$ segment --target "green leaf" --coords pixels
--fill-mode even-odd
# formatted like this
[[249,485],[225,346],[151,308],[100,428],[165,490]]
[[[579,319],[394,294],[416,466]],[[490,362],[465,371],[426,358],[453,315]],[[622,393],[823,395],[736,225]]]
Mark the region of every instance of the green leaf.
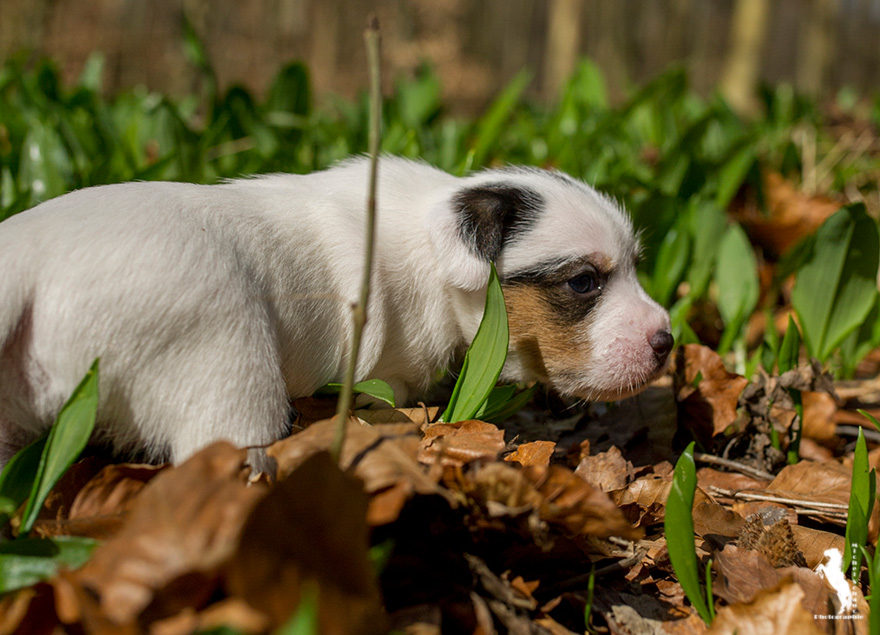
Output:
[[824,362],[848,334],[860,326],[870,311],[875,299],[880,239],[875,221],[867,215],[863,204],[855,203],[842,208],[823,223],[817,232],[811,254],[798,273],[792,296],[792,303],[799,317],[805,343],[811,356]]
[[[873,508],[876,491],[876,474],[874,469],[870,469],[866,444],[861,426],[859,432],[853,458],[851,488],[845,535],[846,540],[842,566],[845,573],[849,569],[852,581],[857,582],[860,576],[861,560],[862,556],[861,547],[867,544],[868,534],[868,524]],[[876,420],[871,419],[876,425]]]
[[0,527],[4,524],[14,512],[26,499],[32,488],[39,465],[42,453],[47,440],[47,436],[43,436],[17,452],[5,466],[0,474],[0,499],[7,501],[0,510]]
[[[353,393],[364,394],[388,403],[392,407],[396,407],[394,394],[392,388],[384,381],[377,379],[370,379],[355,384],[352,388]],[[314,395],[321,396],[331,396],[339,394],[344,384],[332,382],[327,384],[316,391]]]
[[99,541],[90,538],[61,536],[48,539],[40,538],[24,538],[0,543],[0,594],[29,586],[53,576],[61,567],[72,569],[79,567],[87,561]]
[[535,385],[515,395],[515,386],[499,386],[493,389],[486,401],[476,414],[475,418],[492,423],[501,423],[507,420],[531,401],[538,387]]
[[306,581],[301,590],[301,600],[293,615],[276,631],[274,635],[316,635],[321,632],[319,628],[319,586],[313,581]]
[[509,331],[506,308],[500,283],[493,263],[491,268],[483,317],[473,340],[466,353],[461,373],[455,385],[451,399],[441,418],[448,423],[472,419],[486,400],[497,382],[506,359],[509,341]]
[[753,249],[743,229],[735,223],[729,227],[722,238],[718,251],[715,274],[715,279],[718,289],[718,308],[725,325],[724,339],[719,347],[720,354],[727,351],[732,343],[740,334],[743,325],[756,306],[759,298],[759,285],[757,273],[757,263]]
[[779,373],[781,374],[797,367],[799,362],[799,355],[801,338],[800,337],[800,332],[792,316],[789,316],[789,320],[783,340],[780,346],[777,362]]
[[98,403],[98,372],[99,360],[96,359],[83,379],[59,413],[49,435],[42,453],[37,473],[26,508],[23,513],[20,534],[25,535],[30,531],[48,494],[54,486],[87,445],[94,427]]
[[740,150],[723,166],[718,174],[718,185],[715,202],[720,209],[726,209],[739,189],[756,160],[755,152],[752,145],[748,145]]
[[486,114],[476,125],[477,136],[473,149],[473,156],[469,164],[475,166],[482,166],[488,157],[490,151],[496,144],[506,123],[510,117],[522,94],[530,81],[531,77],[527,71],[520,71],[503,90],[490,107]]
[[676,576],[690,602],[707,625],[711,624],[712,618],[701,588],[696,552],[692,514],[696,483],[696,473],[693,455],[694,442],[691,442],[682,454],[675,467],[672,484],[667,501],[664,527],[669,557]]
[[651,295],[659,304],[667,306],[672,298],[689,262],[691,239],[684,229],[686,222],[676,224],[668,231],[661,245],[654,268],[654,275],[651,282]]

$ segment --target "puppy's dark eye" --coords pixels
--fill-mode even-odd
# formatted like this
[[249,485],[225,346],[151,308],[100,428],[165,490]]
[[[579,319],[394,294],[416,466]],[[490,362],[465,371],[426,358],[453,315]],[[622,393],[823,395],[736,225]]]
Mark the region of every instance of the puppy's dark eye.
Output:
[[592,271],[587,271],[572,278],[567,281],[568,286],[576,293],[581,294],[587,294],[594,293],[600,290],[601,286],[596,272]]

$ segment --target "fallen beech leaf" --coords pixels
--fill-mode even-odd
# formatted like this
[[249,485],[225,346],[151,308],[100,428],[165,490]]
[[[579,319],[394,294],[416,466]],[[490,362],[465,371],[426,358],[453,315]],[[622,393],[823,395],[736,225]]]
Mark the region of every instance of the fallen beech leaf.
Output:
[[717,573],[716,581],[713,585],[713,592],[730,604],[750,603],[761,593],[776,588],[785,580],[791,580],[798,584],[803,594],[801,604],[811,615],[825,613],[832,593],[821,577],[812,570],[802,567],[775,568],[767,561],[766,557],[757,551],[739,548],[733,545],[727,545],[723,550],[714,554],[714,567]]
[[[665,514],[666,501],[672,485],[671,477],[663,478],[652,474],[637,479],[623,489],[612,492],[612,498],[633,524],[640,527],[653,525],[663,521]],[[701,489],[697,486],[693,505],[695,509],[704,502],[711,502],[710,497]]]
[[732,216],[741,223],[751,239],[757,244],[767,249],[775,255],[782,255],[803,238],[815,232],[824,221],[841,207],[841,203],[826,196],[810,196],[799,190],[790,182],[777,172],[766,172],[763,176],[765,200],[766,206],[760,206],[756,204],[730,207]]
[[782,584],[779,588],[760,592],[752,602],[720,607],[709,631],[710,635],[822,635],[823,631],[814,622],[813,615],[806,610],[801,602],[805,594],[799,585],[792,582]]
[[806,501],[828,502],[833,503],[848,504],[851,481],[851,470],[836,462],[827,462],[819,463],[803,460],[795,464],[784,467],[766,489],[775,493]]
[[746,490],[763,491],[767,484],[767,480],[760,480],[740,473],[730,472],[724,472],[711,468],[704,467],[697,470],[698,486],[706,491],[713,487],[727,490],[740,491]]
[[742,516],[716,503],[706,501],[694,506],[693,511],[693,519],[695,534],[705,538],[713,536],[733,539],[739,535],[746,522]]
[[845,548],[845,538],[837,534],[799,525],[792,525],[792,530],[800,550],[804,555],[808,568],[813,569],[825,559],[824,553],[827,549],[834,548],[843,553]]
[[633,466],[622,455],[620,451],[616,446],[612,446],[608,451],[591,456],[586,456],[581,459],[575,471],[576,474],[592,485],[606,492],[621,489],[625,487],[633,473]]
[[[161,472],[143,490],[133,505],[128,521],[116,537],[99,546],[88,563],[72,577],[98,598],[101,609],[107,617],[120,624],[133,622],[149,605],[155,619],[160,618],[166,602],[177,610],[189,601],[195,604],[208,599],[203,596],[212,592],[210,585],[206,588],[191,584],[175,583],[193,575],[203,582],[218,571],[235,549],[241,527],[251,509],[266,494],[263,487],[249,487],[242,479],[242,469],[247,453],[226,443],[217,443],[206,448],[181,465]],[[167,587],[168,595],[161,593]]]
[[720,356],[710,348],[694,344],[689,344],[682,347],[676,359],[677,367],[676,376],[677,398],[681,420],[706,446],[714,435],[723,433],[737,418],[737,404],[740,394],[748,383],[747,378],[726,371]]
[[384,633],[384,621],[376,579],[368,554],[368,530],[365,520],[367,500],[358,481],[340,471],[326,452],[311,456],[256,505],[243,528],[239,545],[227,568],[227,587],[232,596],[242,598],[250,605],[265,613],[276,628],[289,618],[300,603],[305,584],[316,584],[320,633]]
[[607,495],[584,481],[567,468],[558,465],[518,468],[512,463],[497,462],[484,465],[473,472],[459,475],[459,482],[449,485],[459,489],[486,510],[491,518],[532,516],[536,521],[529,526],[539,527],[541,522],[564,526],[572,535],[588,535],[601,537],[616,536],[635,538],[642,536],[642,532],[632,527]]
[[[398,424],[383,424],[370,426],[349,418],[340,463],[345,470],[353,472],[363,483],[363,490],[372,496],[368,517],[371,525],[381,525],[395,520],[404,504],[414,493],[431,494],[443,494],[442,490],[415,459],[421,440],[418,426],[410,423]],[[336,432],[336,419],[329,419],[314,424],[305,430],[270,446],[266,453],[277,461],[279,479],[285,479],[312,455],[329,450]]]
[[515,451],[504,457],[504,461],[517,462],[524,466],[541,465],[548,465],[555,449],[556,443],[549,441],[535,441],[520,445]]
[[435,421],[440,413],[440,407],[416,407],[412,408],[374,408],[361,410],[357,410],[355,414],[358,418],[372,425],[380,424],[399,423],[413,423],[420,426]]
[[439,460],[442,465],[461,465],[478,460],[494,460],[505,449],[504,432],[492,424],[476,420],[471,420],[453,423],[440,423],[423,426],[424,438],[419,453],[419,461],[430,464]]
[[106,466],[81,489],[74,500],[69,513],[69,519],[83,519],[95,517],[119,515],[128,511],[136,497],[151,479],[168,466],[162,466],[127,464],[116,464]]

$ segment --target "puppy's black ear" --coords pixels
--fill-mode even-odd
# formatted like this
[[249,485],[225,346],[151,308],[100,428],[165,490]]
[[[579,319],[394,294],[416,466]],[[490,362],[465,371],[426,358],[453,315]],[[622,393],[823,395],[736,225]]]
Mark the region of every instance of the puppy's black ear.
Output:
[[509,183],[486,183],[457,190],[434,210],[431,216],[433,240],[442,264],[451,284],[466,290],[475,290],[484,286],[489,274],[489,263],[497,260],[506,244],[533,225],[544,206],[543,198],[535,191],[525,187]]

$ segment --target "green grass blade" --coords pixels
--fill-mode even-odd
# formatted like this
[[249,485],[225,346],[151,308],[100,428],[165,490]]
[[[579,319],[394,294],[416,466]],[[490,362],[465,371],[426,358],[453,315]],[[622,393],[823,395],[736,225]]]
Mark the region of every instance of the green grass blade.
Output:
[[41,456],[48,437],[43,436],[16,453],[3,469],[0,475],[0,526],[6,523],[13,513],[27,498],[32,488],[39,465]]
[[795,286],[792,293],[792,303],[799,317],[805,343],[811,355],[824,362],[846,336],[863,322],[874,302],[876,291],[876,278],[880,248],[876,222],[866,214],[863,203],[855,203],[842,208],[828,219],[817,231],[811,254],[798,272]]
[[96,359],[59,414],[50,432],[41,456],[36,478],[33,485],[28,502],[23,514],[20,534],[25,535],[30,531],[45,500],[52,488],[84,449],[93,431],[98,403],[98,372],[99,361]]
[[[493,400],[492,395],[496,392],[494,390],[478,413],[475,414],[475,418],[492,423],[501,423],[505,421],[515,414],[529,403],[537,390],[537,384],[517,394],[509,394],[506,399],[500,399]],[[515,390],[515,386],[500,386],[496,390],[504,388],[511,388]]]
[[[388,403],[392,407],[396,407],[393,389],[384,381],[377,379],[370,379],[355,384],[352,388],[352,393],[364,394]],[[331,396],[338,395],[342,388],[343,384],[333,382],[321,387],[315,393],[316,396]]]
[[472,419],[487,399],[498,380],[507,355],[509,340],[509,332],[506,308],[500,283],[494,265],[492,265],[488,285],[484,314],[473,341],[467,351],[461,373],[456,383],[451,400],[441,418],[445,422],[453,422]]
[[707,625],[711,624],[712,618],[701,589],[695,545],[692,513],[696,484],[696,473],[693,455],[694,442],[691,442],[678,460],[674,472],[672,486],[667,501],[664,526],[669,557],[677,578],[690,602]]
[[0,543],[0,594],[29,586],[53,576],[62,567],[73,569],[79,567],[87,561],[99,541],[90,538],[62,536],[48,539],[36,538],[26,538]]
[[859,577],[862,557],[861,547],[866,544],[868,536],[868,524],[873,508],[876,489],[876,475],[874,470],[870,469],[866,443],[860,426],[854,454],[852,470],[852,480],[845,536],[846,541],[842,567],[845,573],[849,569],[852,580],[857,581]]
[[521,71],[504,89],[490,107],[487,113],[476,125],[477,135],[474,145],[472,159],[469,163],[474,166],[482,166],[488,157],[491,149],[495,147],[506,123],[512,114],[531,78],[527,71]]
[[780,374],[784,373],[798,366],[800,346],[801,341],[800,332],[792,316],[789,316],[789,320],[783,340],[780,346],[777,362],[778,368]]

